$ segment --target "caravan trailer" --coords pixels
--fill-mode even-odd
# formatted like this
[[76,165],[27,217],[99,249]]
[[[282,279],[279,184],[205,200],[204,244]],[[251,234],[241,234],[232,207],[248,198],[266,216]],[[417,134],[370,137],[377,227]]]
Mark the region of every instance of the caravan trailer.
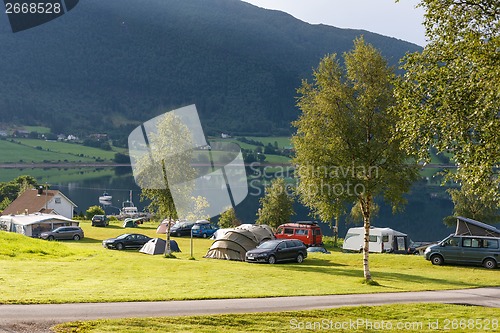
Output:
[[[389,228],[381,228],[371,227],[370,230],[369,252],[382,253],[382,252],[399,253],[407,253],[407,249],[409,244],[408,236],[405,234]],[[343,249],[346,252],[362,252],[364,241],[364,227],[356,227],[349,229],[344,240]]]

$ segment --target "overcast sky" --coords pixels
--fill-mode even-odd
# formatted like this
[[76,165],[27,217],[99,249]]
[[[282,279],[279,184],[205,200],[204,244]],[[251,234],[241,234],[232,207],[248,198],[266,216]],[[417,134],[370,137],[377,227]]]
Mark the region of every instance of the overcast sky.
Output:
[[425,32],[422,24],[424,11],[420,8],[414,8],[420,2],[416,0],[401,0],[398,4],[393,0],[243,0],[260,7],[284,11],[301,20],[315,24],[321,23],[341,28],[361,29],[412,42],[423,47],[426,43]]

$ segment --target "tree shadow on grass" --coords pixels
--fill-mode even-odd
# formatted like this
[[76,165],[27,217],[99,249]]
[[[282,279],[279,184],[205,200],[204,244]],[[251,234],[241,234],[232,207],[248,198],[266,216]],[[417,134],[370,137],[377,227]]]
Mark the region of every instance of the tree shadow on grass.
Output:
[[[381,284],[379,287],[395,290],[408,290],[408,288],[393,286],[382,285],[381,281],[392,281],[401,283],[405,282],[413,284],[420,284],[425,285],[431,290],[433,286],[438,287],[442,286],[464,288],[464,281],[454,281],[447,279],[406,273],[378,271],[372,269],[371,272],[374,280]],[[350,277],[363,279],[363,270],[361,266],[359,268],[345,268],[347,265],[333,263],[325,260],[318,259],[307,260],[300,264],[286,264],[280,265],[283,270],[288,271],[292,271],[316,273],[321,273],[329,276],[346,277]],[[468,282],[467,287],[480,287],[483,285]]]

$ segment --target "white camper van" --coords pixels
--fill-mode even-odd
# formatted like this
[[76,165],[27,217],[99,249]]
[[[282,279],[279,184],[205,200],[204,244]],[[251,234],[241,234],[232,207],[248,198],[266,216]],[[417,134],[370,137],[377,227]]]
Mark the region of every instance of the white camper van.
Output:
[[[380,253],[384,252],[399,253],[407,253],[409,243],[407,235],[389,228],[381,228],[371,227],[370,230],[369,252],[373,252]],[[347,252],[355,251],[357,252],[361,252],[363,248],[364,238],[364,227],[356,227],[349,229],[344,240],[343,246],[343,250]]]

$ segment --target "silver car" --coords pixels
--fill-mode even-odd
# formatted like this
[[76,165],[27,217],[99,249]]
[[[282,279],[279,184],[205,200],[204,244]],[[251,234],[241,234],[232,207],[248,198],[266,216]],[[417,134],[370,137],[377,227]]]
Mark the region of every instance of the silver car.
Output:
[[75,240],[77,241],[84,238],[84,234],[83,230],[79,227],[75,226],[62,226],[64,227],[59,227],[49,232],[44,232],[40,234],[40,238],[48,240]]

